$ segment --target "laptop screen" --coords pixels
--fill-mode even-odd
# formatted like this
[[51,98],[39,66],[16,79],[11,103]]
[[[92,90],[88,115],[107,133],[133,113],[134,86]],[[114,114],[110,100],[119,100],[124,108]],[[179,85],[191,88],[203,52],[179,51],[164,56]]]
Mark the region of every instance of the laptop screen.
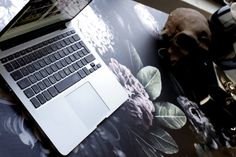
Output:
[[[91,0],[31,0],[27,6],[24,10],[20,15],[16,15],[19,17],[14,23],[1,38],[0,42],[1,41],[8,39],[17,35],[21,35],[21,34],[29,32],[60,21],[66,21],[71,19],[75,17]],[[27,0],[0,0],[0,2],[3,1],[11,2],[12,5],[16,5],[19,1],[23,3],[25,1],[29,1]]]
[[21,10],[29,1],[30,0],[0,0],[0,32],[2,32],[5,28]]

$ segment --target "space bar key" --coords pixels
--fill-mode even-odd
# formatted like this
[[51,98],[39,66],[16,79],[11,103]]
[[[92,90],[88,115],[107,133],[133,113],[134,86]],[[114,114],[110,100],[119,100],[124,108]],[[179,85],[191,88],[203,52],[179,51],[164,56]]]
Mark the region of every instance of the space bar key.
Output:
[[74,74],[66,78],[55,85],[55,87],[60,94],[62,92],[74,84],[81,80],[81,78],[78,73],[74,73]]

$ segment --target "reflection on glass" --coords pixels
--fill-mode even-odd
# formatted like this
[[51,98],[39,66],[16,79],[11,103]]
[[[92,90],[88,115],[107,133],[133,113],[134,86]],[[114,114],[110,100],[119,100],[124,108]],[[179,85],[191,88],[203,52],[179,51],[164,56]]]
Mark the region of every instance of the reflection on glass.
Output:
[[0,0],[0,31],[4,30],[3,29],[14,17],[21,9],[29,0]]

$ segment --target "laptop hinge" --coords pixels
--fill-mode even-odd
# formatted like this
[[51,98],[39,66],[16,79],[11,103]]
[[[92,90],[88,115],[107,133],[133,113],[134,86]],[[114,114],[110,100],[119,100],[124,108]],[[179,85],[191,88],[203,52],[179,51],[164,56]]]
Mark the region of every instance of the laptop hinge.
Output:
[[0,42],[0,48],[1,50],[5,50],[9,49],[13,47],[21,44],[36,38],[47,34],[57,30],[65,29],[66,27],[66,22],[64,21],[63,21],[47,26],[43,27],[39,29],[26,33],[13,38]]

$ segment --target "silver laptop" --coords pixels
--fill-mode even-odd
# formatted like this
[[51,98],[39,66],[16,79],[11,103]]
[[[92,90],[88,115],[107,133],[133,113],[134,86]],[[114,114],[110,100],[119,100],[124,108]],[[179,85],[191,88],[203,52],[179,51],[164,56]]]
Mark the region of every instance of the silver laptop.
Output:
[[116,78],[92,47],[90,47],[79,33],[77,27],[73,27],[73,18],[84,8],[90,3],[90,0],[23,0],[0,0],[0,30],[1,34],[0,43],[0,73],[11,89],[19,99],[42,130],[61,154],[66,155],[70,152],[94,130],[97,126],[101,122],[115,111],[123,102],[127,100],[127,94]]

